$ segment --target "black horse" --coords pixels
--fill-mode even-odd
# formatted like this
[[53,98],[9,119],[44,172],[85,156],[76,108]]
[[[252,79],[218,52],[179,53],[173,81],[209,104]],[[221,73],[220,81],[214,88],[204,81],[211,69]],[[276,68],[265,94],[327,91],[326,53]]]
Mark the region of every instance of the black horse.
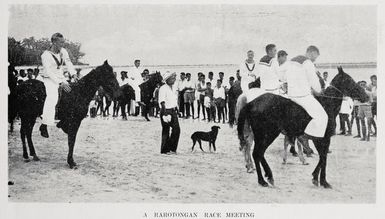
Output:
[[32,133],[37,117],[42,115],[44,104],[46,97],[46,90],[43,82],[39,81],[35,79],[30,79],[23,82],[16,87],[15,96],[16,103],[15,111],[20,118],[21,122],[21,126],[20,131],[23,148],[23,157],[25,161],[29,161],[29,157],[27,151],[26,145],[25,138],[27,138],[28,145],[30,154],[35,162],[40,160],[36,154],[32,140]]
[[73,168],[77,166],[73,158],[73,152],[77,133],[80,126],[81,122],[87,115],[89,105],[97,90],[100,86],[104,88],[105,92],[114,97],[119,96],[119,85],[113,72],[113,68],[105,61],[103,65],[99,66],[83,77],[76,83],[71,84],[71,90],[69,93],[63,92],[62,96],[59,103],[58,117],[60,121],[56,126],[68,134],[68,142],[69,150],[67,160],[70,168]]
[[17,78],[15,74],[16,73],[17,75],[17,73],[13,65],[9,65],[8,68],[8,86],[9,90],[8,99],[8,121],[10,125],[10,132],[13,132],[14,126],[14,119],[15,119],[17,115],[17,111],[16,106],[17,108],[16,100],[16,96]]
[[[244,131],[244,125],[247,120],[253,130],[255,147],[254,146],[253,156],[258,176],[258,183],[263,186],[268,186],[268,184],[264,179],[261,171],[260,162],[271,185],[275,184],[274,183],[272,172],[264,156],[265,151],[269,146],[277,137],[281,132],[291,138],[304,135],[304,131],[311,118],[304,109],[290,100],[278,95],[267,93],[260,96],[249,103],[241,110],[238,122],[238,135],[241,146],[245,144]],[[313,176],[313,184],[318,186],[319,182],[318,179],[320,174],[320,185],[326,188],[331,188],[330,184],[326,181],[326,170],[327,156],[330,144],[330,139],[334,132],[336,124],[335,121],[341,106],[343,95],[365,102],[369,99],[364,90],[356,84],[354,80],[339,67],[338,73],[331,82],[322,95],[316,98],[321,104],[325,110],[329,118],[324,138],[316,138],[312,139],[319,154],[319,162],[312,174]]]
[[140,85],[139,84],[141,91],[141,100],[144,104],[143,108],[142,109],[142,114],[148,122],[149,121],[151,120],[148,117],[148,115],[151,109],[154,105],[152,101],[154,91],[157,86],[157,85],[162,83],[162,77],[160,73],[160,72],[157,71],[156,73],[148,75],[151,77],[148,80]]
[[[133,88],[130,85],[126,84],[120,87],[120,93],[119,97],[117,97],[118,104],[121,109],[122,118],[125,120],[127,120],[126,107],[127,106],[128,113],[129,112],[131,101],[131,100],[135,100],[135,92]],[[117,115],[117,112],[116,113]]]

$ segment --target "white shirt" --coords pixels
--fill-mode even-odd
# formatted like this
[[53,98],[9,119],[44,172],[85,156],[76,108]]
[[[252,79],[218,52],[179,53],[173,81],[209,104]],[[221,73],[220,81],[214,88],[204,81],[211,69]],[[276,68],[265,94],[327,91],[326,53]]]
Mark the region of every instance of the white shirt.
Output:
[[36,75],[38,76],[34,79],[41,81],[42,82],[44,82],[44,80],[42,76],[41,75]]
[[223,86],[222,85],[219,89],[217,86],[214,87],[213,98],[220,98],[225,99],[225,90]]
[[138,67],[138,68],[134,66],[129,69],[128,76],[129,81],[128,83],[132,86],[139,86],[142,82],[143,84],[143,79],[141,75],[141,74],[143,71],[144,70],[140,67]]
[[287,71],[289,67],[288,61],[284,62],[283,64],[279,65],[278,69],[278,73],[279,81],[282,83],[286,82],[286,77]]
[[124,78],[124,79],[123,81],[121,77],[120,77],[118,78],[117,79],[120,87],[121,86],[122,86],[129,83],[129,79],[128,78]]
[[17,81],[21,80],[24,81],[28,80],[28,77],[27,76],[23,77],[19,76],[17,77]]
[[178,91],[182,91],[185,87],[185,85],[186,79],[182,80],[179,80],[177,86]]
[[340,113],[345,114],[349,114],[349,116],[352,112],[353,108],[353,100],[349,97],[344,97],[344,98],[341,104]]
[[317,92],[321,92],[321,87],[318,78],[316,74],[316,69],[312,61],[306,60],[301,64],[297,62],[292,61],[288,61],[288,65],[289,64],[286,76],[288,85],[288,97],[300,97],[304,96],[311,95],[311,87]]
[[267,90],[274,90],[279,88],[280,86],[279,80],[280,78],[278,74],[279,65],[277,60],[276,58],[272,58],[269,63],[264,63],[260,62],[258,66],[258,73],[257,77],[260,76],[261,84],[261,88]]
[[255,62],[250,64],[245,61],[241,63],[239,68],[240,70],[240,76],[243,78],[248,77],[254,75],[256,75],[257,69],[258,68],[256,63]]
[[[76,72],[71,61],[68,53],[66,49],[62,48],[61,49],[58,55],[52,52],[47,50],[43,52],[41,56],[43,68],[43,73],[46,78],[43,80],[49,80],[57,84],[61,83],[61,82],[65,81],[65,79],[64,74],[63,76],[64,71],[69,71],[71,75],[76,73]],[[54,55],[59,62],[63,59],[63,65],[62,65],[58,67],[58,65],[53,57]]]
[[206,82],[201,82],[200,80],[197,84],[197,93],[201,94],[199,95],[204,95],[205,93],[205,91],[198,91],[198,88],[202,89],[206,89],[207,85],[206,87]]
[[161,108],[161,103],[164,102],[165,104],[165,108],[168,109],[176,108],[177,106],[178,101],[178,97],[175,90],[175,86],[171,87],[169,85],[165,84],[161,86],[159,90],[159,98],[158,96],[160,106]]
[[240,71],[240,75],[242,79],[241,82],[241,89],[244,91],[249,90],[249,83],[253,82],[257,77],[256,78],[257,73],[258,65],[254,60],[254,62],[250,64],[246,62],[246,60],[242,62],[239,67]]
[[[186,78],[185,83],[185,88],[190,88],[195,89],[195,87],[194,83],[190,78],[189,82]],[[191,90],[186,90],[187,94],[188,93],[194,92],[194,90],[189,89]]]

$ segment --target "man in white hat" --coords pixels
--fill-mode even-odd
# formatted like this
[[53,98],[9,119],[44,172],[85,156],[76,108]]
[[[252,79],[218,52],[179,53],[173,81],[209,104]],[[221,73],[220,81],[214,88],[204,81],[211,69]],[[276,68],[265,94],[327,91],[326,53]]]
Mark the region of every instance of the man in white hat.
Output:
[[63,46],[65,41],[63,35],[59,33],[54,33],[51,38],[52,45],[48,50],[44,51],[41,56],[43,68],[45,74],[44,82],[46,89],[47,95],[43,110],[42,119],[42,124],[40,127],[40,131],[42,136],[47,138],[49,137],[47,127],[47,125],[54,126],[55,111],[56,105],[58,101],[58,92],[59,84],[66,93],[72,91],[69,85],[64,76],[64,72],[67,71],[71,74],[77,74],[70,59],[69,55],[67,51]]
[[[160,87],[159,92],[159,97],[158,95],[160,106],[160,116],[162,128],[161,153],[162,154],[176,154],[178,144],[180,135],[180,128],[178,118],[178,112],[177,108],[178,104],[178,96],[176,90],[175,92],[174,84],[176,80],[176,73],[171,73],[168,71],[163,75],[163,79],[165,83],[164,85]],[[170,127],[171,129],[171,135],[170,132]]]

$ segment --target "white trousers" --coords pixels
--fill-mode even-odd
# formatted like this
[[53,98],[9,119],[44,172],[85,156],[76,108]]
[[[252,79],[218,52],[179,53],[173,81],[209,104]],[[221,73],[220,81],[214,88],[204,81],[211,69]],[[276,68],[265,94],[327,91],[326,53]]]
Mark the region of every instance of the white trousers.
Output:
[[46,88],[46,99],[44,105],[42,117],[42,124],[51,125],[51,126],[55,125],[55,112],[56,106],[58,99],[58,90],[59,86],[55,83],[48,79],[44,79],[44,84]]
[[312,119],[307,126],[305,130],[305,133],[311,136],[318,137],[324,137],[327,125],[328,120],[328,116],[323,108],[320,103],[316,100],[314,96],[310,95],[306,95],[308,96],[300,97],[290,97],[291,100],[296,103],[303,107],[312,118]]

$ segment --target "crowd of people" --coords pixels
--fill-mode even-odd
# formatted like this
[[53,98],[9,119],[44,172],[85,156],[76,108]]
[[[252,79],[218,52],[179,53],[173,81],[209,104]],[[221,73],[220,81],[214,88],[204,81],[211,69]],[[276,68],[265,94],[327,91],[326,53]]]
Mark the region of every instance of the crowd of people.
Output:
[[[237,114],[236,107],[243,106],[249,101],[262,93],[270,93],[285,96],[304,108],[311,118],[305,130],[305,134],[316,137],[323,137],[325,132],[328,117],[319,102],[315,99],[314,95],[320,95],[330,84],[328,77],[328,72],[320,73],[316,68],[314,63],[320,54],[319,49],[315,46],[309,46],[304,54],[287,60],[288,53],[283,50],[277,51],[277,47],[273,44],[268,44],[265,48],[266,54],[257,63],[254,59],[254,54],[252,50],[248,51],[246,59],[241,63],[235,75],[228,78],[228,84],[225,83],[225,72],[215,73],[211,71],[206,74],[202,72],[197,72],[197,80],[193,82],[191,72],[180,72],[179,76],[174,72],[167,71],[163,75],[163,82],[159,83],[153,94],[152,102],[153,108],[151,115],[161,117],[162,131],[161,153],[176,153],[177,146],[180,133],[179,118],[204,121],[210,123],[228,123],[232,127],[236,122]],[[53,125],[56,105],[61,92],[70,92],[70,82],[76,82],[81,78],[80,69],[75,70],[67,52],[63,47],[64,38],[59,32],[51,36],[52,48],[42,53],[42,61],[45,74],[44,78],[40,77],[38,68],[16,71],[18,83],[31,79],[42,80],[46,86],[47,98],[44,107],[42,124],[40,129],[42,137],[48,137],[47,125]],[[364,81],[358,81],[359,85],[364,88],[369,97],[368,101],[363,103],[344,96],[339,116],[341,135],[352,135],[352,125],[356,119],[357,133],[356,137],[366,141],[377,134],[376,120],[377,112],[377,78],[374,74],[369,85]],[[120,77],[115,73],[120,86],[130,85],[135,92],[135,97],[128,110],[129,115],[136,116],[140,114],[141,108],[145,105],[141,100],[141,94],[140,85],[150,78],[149,70],[140,68],[140,60],[136,59],[133,66],[127,71],[120,71]],[[100,109],[100,115],[108,116],[111,102],[114,102],[113,109],[113,117],[118,117],[119,113],[118,103],[110,97],[100,87],[90,105],[90,116],[95,117]]]

